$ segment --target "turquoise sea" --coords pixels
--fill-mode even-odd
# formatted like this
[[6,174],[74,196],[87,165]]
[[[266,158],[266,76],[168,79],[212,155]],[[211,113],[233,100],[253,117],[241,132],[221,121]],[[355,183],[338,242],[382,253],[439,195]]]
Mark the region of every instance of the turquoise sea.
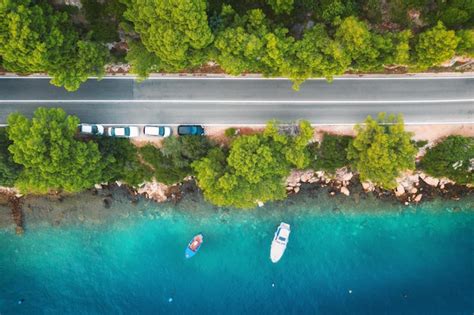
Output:
[[[332,199],[323,193],[313,197],[301,196],[288,201],[249,211],[217,209],[203,202],[186,200],[176,206],[171,204],[159,205],[142,201],[136,206],[118,202],[114,206],[118,213],[127,207],[133,214],[89,222],[72,220],[53,225],[35,218],[28,223],[26,233],[20,237],[7,228],[0,231],[0,314],[315,314],[474,314],[474,222],[473,199],[469,197],[458,202],[437,201],[406,207],[364,199],[356,204],[350,199]],[[278,264],[272,264],[269,258],[270,243],[276,228],[281,221],[291,223],[292,231],[286,253]],[[198,232],[204,233],[204,243],[199,253],[190,260],[184,260],[184,249],[191,237]]]

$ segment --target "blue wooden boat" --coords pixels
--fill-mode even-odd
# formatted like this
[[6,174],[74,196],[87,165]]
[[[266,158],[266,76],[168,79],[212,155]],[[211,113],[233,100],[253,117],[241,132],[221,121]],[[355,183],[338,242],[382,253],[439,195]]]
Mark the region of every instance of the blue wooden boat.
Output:
[[199,235],[195,235],[191,241],[189,243],[185,251],[185,256],[186,258],[190,258],[194,256],[199,250],[202,244],[203,240],[203,235],[201,234],[197,234]]

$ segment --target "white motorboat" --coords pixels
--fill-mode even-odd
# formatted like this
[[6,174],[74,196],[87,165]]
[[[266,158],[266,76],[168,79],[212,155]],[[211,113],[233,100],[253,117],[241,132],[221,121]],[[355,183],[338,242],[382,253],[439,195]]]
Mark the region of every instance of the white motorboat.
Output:
[[285,252],[291,230],[290,229],[290,225],[286,223],[282,222],[281,222],[276,232],[273,240],[271,246],[270,258],[273,263],[277,263],[281,258]]

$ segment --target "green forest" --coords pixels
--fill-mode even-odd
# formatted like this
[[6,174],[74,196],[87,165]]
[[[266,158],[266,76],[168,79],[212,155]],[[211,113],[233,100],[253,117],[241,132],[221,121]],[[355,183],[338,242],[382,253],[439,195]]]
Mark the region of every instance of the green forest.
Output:
[[354,73],[383,72],[397,67],[406,71],[424,71],[437,66],[456,55],[474,57],[474,0],[190,0],[81,0],[81,7],[61,4],[61,0],[0,0],[0,63],[3,70],[20,74],[46,73],[52,77],[51,83],[73,92],[90,76],[104,76],[107,64],[126,63],[131,64],[131,72],[145,79],[151,72],[212,72],[232,74],[259,73],[269,77],[276,76],[288,77],[293,81],[295,89],[309,77],[323,77],[331,80],[333,76],[349,72]]

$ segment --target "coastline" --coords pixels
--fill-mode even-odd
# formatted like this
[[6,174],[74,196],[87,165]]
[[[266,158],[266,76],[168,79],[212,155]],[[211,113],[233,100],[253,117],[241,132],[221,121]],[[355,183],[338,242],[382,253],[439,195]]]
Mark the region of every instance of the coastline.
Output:
[[[285,200],[266,204],[257,209],[241,210],[214,206],[205,201],[194,181],[188,181],[179,186],[179,191],[173,188],[174,196],[165,201],[157,202],[124,185],[110,185],[76,194],[27,195],[19,197],[15,197],[11,194],[0,193],[0,230],[8,231],[19,234],[28,233],[28,228],[41,227],[59,227],[65,225],[102,225],[119,224],[135,218],[140,218],[152,221],[164,216],[172,216],[175,211],[180,212],[184,211],[198,218],[200,209],[204,208],[213,212],[217,215],[223,216],[223,220],[230,220],[233,215],[241,216],[249,211],[253,212],[260,211],[263,215],[268,214],[266,208],[279,209],[284,212],[288,207],[292,208],[324,201],[326,208],[315,211],[315,215],[329,211],[336,213],[356,210],[357,213],[377,214],[381,208],[386,212],[400,212],[412,210],[416,211],[419,206],[423,207],[427,204],[443,202],[450,205],[450,209],[454,212],[463,210],[474,211],[474,190],[461,185],[453,185],[446,189],[430,186],[424,182],[419,185],[425,196],[420,203],[410,202],[401,202],[394,192],[377,189],[366,193],[356,176],[350,180],[350,195],[346,196],[338,190],[339,181],[300,182],[298,186],[298,193],[290,192]],[[21,209],[21,221],[13,215],[13,209]],[[17,201],[12,203],[12,198]]]

